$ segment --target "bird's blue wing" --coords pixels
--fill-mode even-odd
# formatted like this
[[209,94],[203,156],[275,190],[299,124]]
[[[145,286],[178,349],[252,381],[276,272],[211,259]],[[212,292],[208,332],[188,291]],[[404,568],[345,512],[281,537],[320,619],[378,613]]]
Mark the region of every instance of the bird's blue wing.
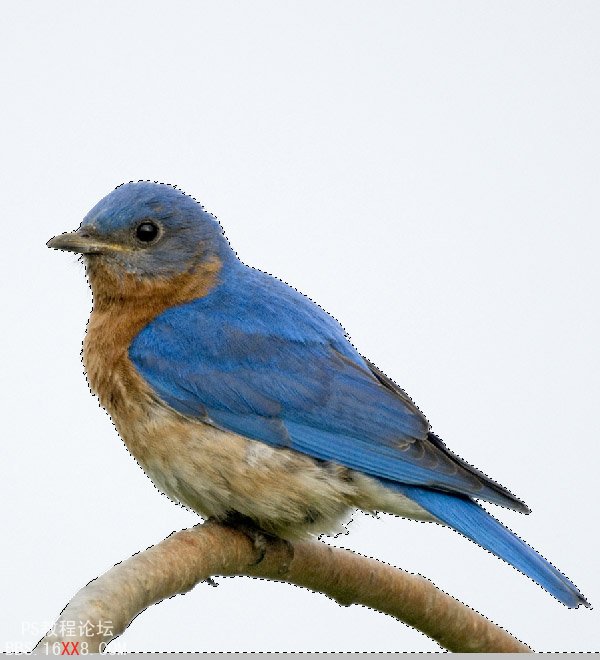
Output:
[[130,346],[129,355],[135,367],[162,400],[182,414],[275,446],[290,448],[322,460],[332,461],[377,477],[405,484],[422,485],[476,496],[514,507],[515,498],[449,453],[439,441],[432,440],[427,421],[405,394],[374,369],[355,351],[336,322],[312,302],[283,283],[258,271],[244,269],[201,299],[166,310],[141,331]]

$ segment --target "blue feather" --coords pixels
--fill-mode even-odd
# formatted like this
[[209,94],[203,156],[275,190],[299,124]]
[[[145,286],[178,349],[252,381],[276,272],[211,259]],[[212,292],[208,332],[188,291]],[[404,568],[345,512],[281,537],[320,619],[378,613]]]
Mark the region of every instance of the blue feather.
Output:
[[536,582],[568,607],[575,608],[582,604],[589,608],[589,604],[573,583],[533,549],[468,497],[448,494],[422,488],[402,485],[386,481],[382,481],[387,487],[397,491],[419,504],[442,522],[448,525],[513,566]]

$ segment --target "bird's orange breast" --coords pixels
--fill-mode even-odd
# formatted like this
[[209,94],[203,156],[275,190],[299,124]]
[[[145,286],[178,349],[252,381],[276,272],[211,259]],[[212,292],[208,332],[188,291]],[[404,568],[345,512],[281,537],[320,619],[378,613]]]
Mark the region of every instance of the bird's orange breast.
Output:
[[138,373],[129,358],[128,351],[132,340],[148,323],[169,307],[184,303],[206,295],[216,285],[221,265],[216,259],[196,269],[166,280],[158,278],[138,278],[132,274],[117,275],[100,259],[92,258],[88,263],[88,274],[92,288],[94,302],[83,346],[83,360],[89,385],[122,433],[122,427],[139,415],[144,405],[157,399],[151,389]]

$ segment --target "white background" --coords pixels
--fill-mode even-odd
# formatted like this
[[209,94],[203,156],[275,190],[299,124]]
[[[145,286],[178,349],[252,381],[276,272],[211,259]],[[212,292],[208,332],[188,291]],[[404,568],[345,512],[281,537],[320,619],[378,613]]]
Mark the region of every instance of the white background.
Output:
[[[599,301],[600,3],[592,1],[534,2],[290,2],[3,2],[1,28],[2,332],[0,482],[3,541],[1,570],[0,646],[29,648],[45,631],[22,632],[54,618],[78,588],[119,561],[198,520],[160,495],[126,452],[108,418],[88,392],[79,353],[92,298],[75,257],[51,251],[44,244],[53,234],[72,229],[99,198],[124,181],[146,179],[176,183],[218,216],[241,259],[291,282],[341,321],[358,348],[410,392],[448,446],[520,495],[534,509],[530,517],[495,508],[494,513],[571,577],[593,604],[600,604],[597,490],[599,461]],[[324,597],[291,586],[241,579],[219,579],[217,589],[204,585],[144,612],[112,647],[133,650],[440,650],[434,642],[388,617],[360,607],[342,608]],[[423,575],[540,650],[598,650],[599,610],[568,610],[521,574],[446,528],[383,516],[378,521],[360,514],[336,543]]]

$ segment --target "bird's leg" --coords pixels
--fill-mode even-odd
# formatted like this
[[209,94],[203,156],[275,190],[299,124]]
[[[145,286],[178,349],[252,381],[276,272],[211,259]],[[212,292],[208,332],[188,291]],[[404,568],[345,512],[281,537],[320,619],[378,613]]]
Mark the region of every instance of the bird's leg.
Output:
[[224,518],[215,519],[220,524],[238,530],[248,537],[257,553],[258,558],[252,565],[257,565],[263,560],[267,550],[269,539],[274,539],[278,538],[261,529],[252,519],[237,512],[233,511],[228,513]]

